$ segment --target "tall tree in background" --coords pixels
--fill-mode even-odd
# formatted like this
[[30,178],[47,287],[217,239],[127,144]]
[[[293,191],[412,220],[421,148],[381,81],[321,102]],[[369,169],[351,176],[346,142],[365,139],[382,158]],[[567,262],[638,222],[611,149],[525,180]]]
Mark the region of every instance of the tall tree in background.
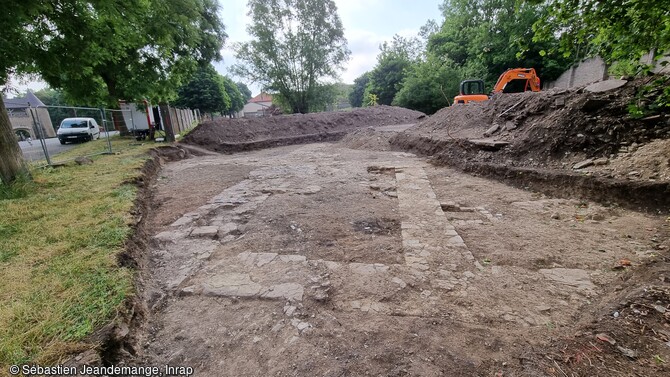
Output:
[[211,117],[216,112],[222,113],[227,112],[231,106],[231,99],[228,94],[224,85],[224,80],[216,71],[213,66],[207,65],[199,69],[189,82],[178,90],[178,96],[175,102],[176,106],[195,109],[199,109],[204,113],[209,113]]
[[396,94],[401,88],[402,82],[409,68],[418,58],[422,53],[422,47],[418,39],[414,38],[405,38],[394,34],[393,40],[389,43],[385,41],[380,47],[380,53],[377,58],[377,63],[369,75],[369,81],[366,87],[363,102],[366,103],[370,102],[366,98],[373,94],[377,96],[379,104],[387,105],[391,105]]
[[[40,75],[51,87],[63,89],[70,98],[91,105],[116,105],[118,99],[138,99],[147,97],[154,100],[173,99],[177,86],[197,68],[197,63],[220,58],[220,49],[226,36],[217,14],[218,4],[215,0],[118,0],[113,2],[96,0],[57,0],[53,1],[23,0],[5,2],[0,13],[0,86],[5,86],[10,74],[36,73]],[[4,105],[0,103],[0,179],[5,183],[11,182],[26,169]]]
[[245,103],[245,105],[247,101],[252,98],[252,93],[251,91],[246,84],[240,82],[236,82],[239,91],[242,95]]
[[509,68],[524,67],[531,67],[536,69],[544,81],[556,78],[569,66],[570,62],[560,55],[547,53],[558,42],[549,38],[541,43],[531,43],[534,34],[533,25],[547,13],[547,7],[541,4],[532,4],[515,0],[445,0],[441,7],[444,17],[444,21],[439,31],[431,35],[428,42],[428,53],[440,57],[448,58],[463,69],[464,78],[482,78],[492,87],[499,75]]
[[245,99],[241,93],[236,83],[227,76],[220,76],[225,91],[230,99],[230,105],[223,113],[227,115],[232,118],[237,113],[242,110],[246,103]]
[[349,95],[349,101],[352,107],[362,107],[364,98],[365,90],[369,81],[370,76],[370,72],[366,72],[354,80],[353,87]]
[[252,21],[247,30],[254,40],[236,46],[236,56],[241,62],[234,67],[236,73],[260,84],[267,89],[277,92],[277,99],[284,103],[295,113],[307,113],[321,100],[325,79],[337,77],[337,73],[350,54],[344,34],[342,23],[337,13],[337,8],[333,0],[249,0],[249,11]]
[[423,112],[427,114],[432,114],[444,107],[449,106],[454,96],[458,94],[458,88],[462,75],[462,70],[455,65],[452,61],[447,58],[441,58],[434,55],[429,55],[426,59],[415,64],[410,68],[402,84],[402,88],[396,95],[392,104],[398,106],[404,107]]

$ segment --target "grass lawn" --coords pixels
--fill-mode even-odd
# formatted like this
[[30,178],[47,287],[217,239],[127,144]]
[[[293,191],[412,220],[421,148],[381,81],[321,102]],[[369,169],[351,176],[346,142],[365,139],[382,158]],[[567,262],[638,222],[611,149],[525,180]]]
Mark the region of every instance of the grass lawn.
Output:
[[[94,156],[94,164],[80,166],[73,163],[57,168],[34,169],[32,182],[18,183],[10,188],[0,185],[0,376],[7,372],[8,365],[30,362],[41,363],[54,363],[71,353],[92,347],[81,342],[96,329],[115,317],[127,297],[132,294],[132,271],[117,266],[116,259],[131,231],[132,218],[130,214],[137,190],[130,182],[140,174],[140,169],[148,157],[147,151],[156,145],[150,142],[138,147],[131,145],[134,140],[117,138],[112,139],[112,149],[118,154]],[[59,156],[58,161],[102,150],[106,140],[102,139],[82,144]]]

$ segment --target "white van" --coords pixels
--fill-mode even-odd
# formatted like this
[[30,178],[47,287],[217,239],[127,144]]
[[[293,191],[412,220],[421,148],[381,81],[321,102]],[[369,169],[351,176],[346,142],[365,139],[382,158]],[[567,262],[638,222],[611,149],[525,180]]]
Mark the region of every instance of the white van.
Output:
[[57,135],[61,144],[66,144],[66,142],[83,141],[88,141],[100,138],[100,128],[95,119],[93,118],[66,118],[61,123],[57,131]]

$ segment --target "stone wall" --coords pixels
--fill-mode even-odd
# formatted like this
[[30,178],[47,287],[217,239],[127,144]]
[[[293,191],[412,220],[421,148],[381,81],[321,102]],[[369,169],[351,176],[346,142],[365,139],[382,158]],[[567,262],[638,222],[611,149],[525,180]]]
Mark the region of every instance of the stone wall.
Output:
[[604,80],[608,78],[608,66],[602,58],[598,57],[583,60],[580,64],[574,66],[563,73],[556,81],[543,83],[543,89],[560,88],[566,89],[578,86],[583,86],[592,83]]
[[[596,82],[609,79],[608,66],[602,58],[598,57],[583,60],[580,64],[574,66],[566,71],[556,80],[552,82],[543,82],[542,87],[543,90],[554,88],[563,88],[565,89],[574,87],[583,86]],[[665,56],[655,60],[656,56],[653,51],[648,54],[643,55],[639,62],[643,64],[656,65],[652,72],[657,73],[670,73],[670,56]]]

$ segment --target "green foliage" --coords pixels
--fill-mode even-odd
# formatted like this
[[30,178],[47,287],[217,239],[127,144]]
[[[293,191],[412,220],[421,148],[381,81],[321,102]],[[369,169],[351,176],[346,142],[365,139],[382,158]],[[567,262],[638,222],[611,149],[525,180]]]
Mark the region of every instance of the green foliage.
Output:
[[269,90],[278,93],[278,98],[291,112],[304,113],[321,107],[328,96],[324,79],[336,77],[339,70],[350,54],[344,34],[342,23],[337,13],[337,8],[333,0],[250,0],[248,4],[252,20],[247,30],[254,40],[236,45],[236,56],[240,62],[234,69],[236,73],[262,85]]
[[231,99],[226,89],[224,80],[216,71],[212,65],[208,65],[200,68],[189,82],[178,90],[178,98],[175,103],[176,106],[194,109],[200,109],[202,113],[228,112],[231,108]]
[[366,106],[377,106],[378,104],[378,97],[376,94],[372,93],[368,93],[366,96]]
[[246,103],[246,100],[240,92],[238,86],[229,77],[225,76],[220,76],[227,96],[230,100],[230,105],[223,112],[231,117],[233,117],[237,112],[241,111]]
[[558,34],[560,42],[556,50],[575,61],[590,56],[599,55],[609,63],[620,60],[638,61],[642,55],[654,49],[659,55],[670,50],[670,18],[668,12],[670,8],[670,0],[630,0],[624,1],[578,0],[556,0],[550,2],[548,10],[535,25],[536,34],[534,40],[541,41],[554,40]]
[[252,98],[252,94],[251,91],[246,84],[239,82],[236,83],[236,84],[240,93],[242,94],[245,103],[250,99]]
[[[338,84],[320,84],[313,88],[308,107],[306,112],[321,112],[333,107],[331,106],[336,103],[339,95],[340,89],[338,88]],[[285,97],[282,93],[273,94],[273,103],[277,105],[282,111],[284,113],[290,113],[295,112],[290,98]]]
[[670,109],[670,77],[666,76],[660,76],[648,84],[641,87],[638,91],[635,99],[633,103],[629,104],[628,109],[630,116],[634,118],[641,118],[652,115],[662,113],[667,113]]
[[467,73],[483,73],[483,76],[469,76],[484,79],[488,86],[492,86],[502,72],[510,68],[524,67],[535,68],[543,80],[551,80],[557,78],[571,63],[561,56],[547,51],[553,51],[557,41],[549,38],[541,42],[530,43],[534,34],[533,25],[547,13],[546,6],[525,2],[518,4],[517,0],[445,0],[441,8],[445,19],[439,31],[430,36],[428,43],[428,52],[443,58],[448,58]]
[[[524,67],[535,68],[543,80],[551,80],[556,78],[569,67],[571,60],[556,53],[557,40],[549,38],[536,43],[530,43],[534,34],[533,25],[547,13],[547,7],[542,4],[512,0],[445,0],[441,6],[444,19],[440,26],[430,21],[422,28],[419,36],[426,41],[425,53],[420,54],[406,54],[410,63],[403,66],[398,60],[398,56],[380,54],[378,65],[373,72],[367,92],[379,94],[381,103],[389,103],[418,110],[430,114],[447,105],[458,92],[460,81],[464,79],[483,79],[488,87],[492,87],[502,73],[510,68]],[[387,93],[393,93],[393,102],[388,102]],[[374,71],[391,72],[389,76]]]
[[380,47],[381,51],[377,58],[377,64],[369,74],[369,80],[366,86],[365,93],[373,93],[377,95],[379,104],[387,105],[391,105],[396,94],[400,90],[407,71],[418,58],[421,53],[420,44],[417,39],[408,39],[395,35],[390,43],[384,42]]
[[399,106],[423,112],[427,114],[432,114],[440,109],[449,105],[454,96],[458,94],[458,87],[462,77],[462,70],[449,60],[441,59],[431,55],[427,60],[413,65],[403,83],[402,89],[396,94],[393,104]]
[[[57,90],[46,88],[33,93],[46,105],[49,106],[70,106],[71,104],[66,100],[65,95],[62,90]],[[61,108],[49,108],[48,110],[51,121],[54,128],[58,128],[63,119],[73,116],[70,110]]]
[[332,104],[334,108],[346,108],[351,107],[350,97],[354,89],[354,85],[339,82],[340,83],[333,84],[334,92],[334,100]]
[[354,107],[362,107],[366,88],[370,78],[370,73],[366,72],[354,80],[353,88],[349,95],[349,103]]
[[5,82],[8,73],[38,73],[52,88],[63,88],[70,98],[91,105],[117,105],[118,99],[140,99],[146,97],[156,101],[171,99],[184,78],[190,76],[195,69],[197,62],[209,62],[220,57],[219,51],[225,37],[222,24],[217,15],[218,5],[215,0],[120,0],[112,2],[75,0],[57,3],[29,0],[6,4],[0,16],[0,26],[4,32],[0,44],[0,84]]

